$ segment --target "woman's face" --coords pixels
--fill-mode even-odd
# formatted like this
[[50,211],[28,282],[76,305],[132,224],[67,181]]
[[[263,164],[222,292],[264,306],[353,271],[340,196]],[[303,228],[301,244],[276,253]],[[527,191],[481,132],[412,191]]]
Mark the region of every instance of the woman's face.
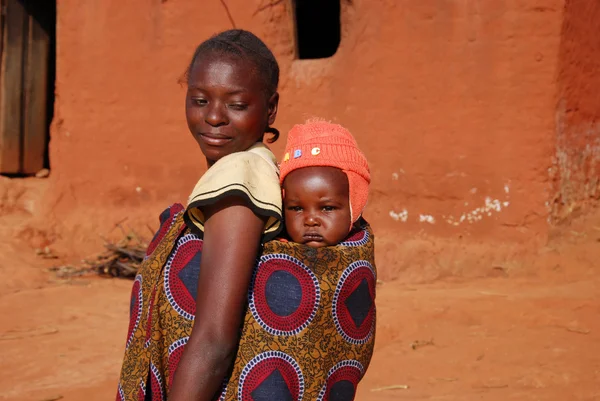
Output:
[[212,53],[201,56],[196,60],[189,74],[186,102],[186,116],[189,129],[197,142],[210,165],[229,154],[246,150],[258,141],[262,141],[266,128],[274,122],[277,113],[278,99],[277,92],[268,99],[265,93],[265,85],[253,63],[238,57]]

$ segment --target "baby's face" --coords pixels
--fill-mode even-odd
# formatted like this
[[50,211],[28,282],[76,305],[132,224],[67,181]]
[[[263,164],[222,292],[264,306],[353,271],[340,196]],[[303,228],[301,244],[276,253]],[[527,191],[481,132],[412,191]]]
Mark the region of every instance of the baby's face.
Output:
[[351,217],[349,199],[349,186],[347,176],[339,169],[331,167],[306,167],[294,171],[287,175],[283,184],[284,194],[284,214],[286,229],[292,241],[314,247],[319,247],[335,245],[343,241],[349,233],[351,224]]

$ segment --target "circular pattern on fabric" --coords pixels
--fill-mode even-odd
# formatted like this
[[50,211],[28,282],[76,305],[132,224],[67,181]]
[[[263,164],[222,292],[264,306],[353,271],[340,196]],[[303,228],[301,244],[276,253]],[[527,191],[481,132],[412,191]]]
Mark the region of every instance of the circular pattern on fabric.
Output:
[[249,307],[253,316],[263,329],[273,335],[284,336],[296,335],[307,327],[316,315],[320,300],[320,289],[318,280],[313,272],[300,261],[288,255],[282,254],[272,254],[262,256],[254,272],[249,293]]
[[169,346],[168,351],[168,358],[169,380],[169,388],[172,387],[172,384],[175,372],[179,363],[185,347],[190,337],[184,337],[174,342],[174,343]]
[[360,227],[362,228],[344,240],[340,245],[345,246],[352,247],[356,247],[365,245],[368,241],[370,236],[368,231],[364,227]]
[[304,379],[298,363],[290,356],[280,351],[269,351],[260,354],[253,358],[242,370],[238,387],[238,401],[263,401],[280,400],[301,401],[304,393]]
[[325,384],[321,390],[317,399],[319,401],[349,401],[354,400],[357,386],[364,374],[364,369],[361,363],[355,360],[347,360],[339,363],[330,370]]
[[187,234],[178,240],[174,251],[166,263],[164,273],[164,281],[165,293],[170,304],[180,315],[189,320],[193,320],[195,316],[198,281],[200,269],[200,262],[203,242],[199,237],[194,234]]
[[118,387],[117,395],[116,397],[116,401],[124,401],[125,399],[124,391],[123,390],[121,384],[119,384]]
[[159,217],[160,225],[158,230],[149,244],[146,251],[146,257],[150,256],[154,252],[158,245],[160,243],[171,227],[176,218],[177,214],[184,210],[183,206],[177,203],[164,210]]
[[375,324],[375,284],[376,280],[374,270],[370,263],[364,260],[360,260],[353,263],[344,271],[337,285],[333,300],[332,310],[335,324],[338,331],[344,338],[347,341],[354,344],[363,344],[369,340],[373,333]]
[[146,393],[145,385],[143,380],[141,380],[140,383],[140,387],[138,393],[138,401],[145,401],[145,397]]
[[156,294],[156,286],[155,286],[152,291],[149,303],[148,311],[148,315],[146,325],[146,331],[144,347],[147,348],[150,344],[151,339],[152,335],[152,317],[154,306],[154,301]]
[[135,279],[132,289],[130,301],[130,320],[128,329],[128,333],[126,347],[127,349],[131,343],[135,331],[140,321],[142,312],[142,277],[139,273]]
[[151,397],[152,401],[161,401],[165,400],[163,388],[163,382],[158,369],[152,362],[150,366],[151,370],[150,381],[150,385]]

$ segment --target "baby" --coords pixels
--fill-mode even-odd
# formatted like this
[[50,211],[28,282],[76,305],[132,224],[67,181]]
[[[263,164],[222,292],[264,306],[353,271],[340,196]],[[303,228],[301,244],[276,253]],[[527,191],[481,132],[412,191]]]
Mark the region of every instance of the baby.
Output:
[[280,180],[283,190],[284,223],[291,241],[317,248],[327,246],[337,245],[347,238],[360,219],[367,202],[370,179],[369,167],[367,161],[350,132],[341,126],[323,121],[313,121],[305,124],[295,125],[288,135],[284,157],[280,165]]
[[253,276],[249,292],[248,311],[244,320],[238,354],[227,392],[232,393],[238,389],[239,399],[300,400],[354,400],[358,386],[370,365],[375,341],[376,313],[376,286],[377,276],[374,257],[374,236],[369,224],[360,217],[367,200],[370,176],[367,162],[351,134],[341,126],[319,121],[294,126],[289,133],[284,157],[280,165],[280,179],[283,189],[283,214],[289,238],[281,240],[266,241]]

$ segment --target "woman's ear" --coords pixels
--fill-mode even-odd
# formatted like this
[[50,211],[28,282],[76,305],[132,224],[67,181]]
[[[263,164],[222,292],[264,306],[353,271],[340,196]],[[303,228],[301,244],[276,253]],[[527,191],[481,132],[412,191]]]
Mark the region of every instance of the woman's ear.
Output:
[[268,103],[268,125],[270,126],[274,124],[277,114],[278,108],[279,94],[280,93],[276,92],[269,98]]

